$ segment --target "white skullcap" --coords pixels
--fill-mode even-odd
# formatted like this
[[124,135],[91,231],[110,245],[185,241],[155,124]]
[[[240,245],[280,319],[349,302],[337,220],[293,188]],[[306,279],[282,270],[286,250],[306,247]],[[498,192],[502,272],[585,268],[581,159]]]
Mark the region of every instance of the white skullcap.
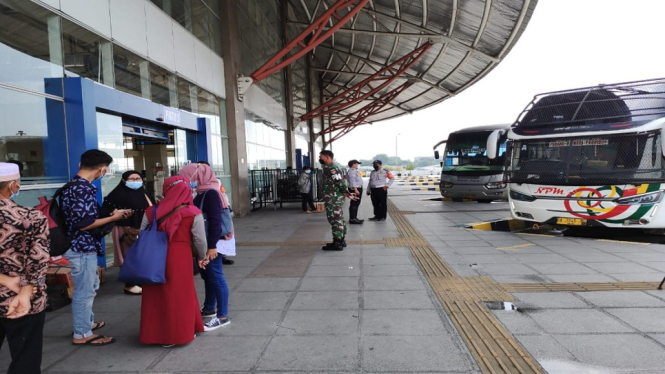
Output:
[[8,163],[0,162],[0,182],[12,181],[20,179],[20,174],[18,165],[12,163]]

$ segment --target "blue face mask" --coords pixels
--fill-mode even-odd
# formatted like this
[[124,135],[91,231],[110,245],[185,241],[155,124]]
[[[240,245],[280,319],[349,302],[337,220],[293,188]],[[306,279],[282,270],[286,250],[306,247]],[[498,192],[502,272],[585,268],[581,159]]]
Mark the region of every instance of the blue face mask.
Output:
[[190,182],[190,186],[193,190],[194,189],[196,188],[198,184],[197,181],[194,181]]
[[134,182],[126,181],[125,183],[127,187],[131,189],[136,190],[142,187],[143,186],[143,182],[137,182],[139,181]]
[[[19,196],[20,190],[20,186],[19,188],[16,192],[16,193],[11,192],[13,193],[12,194],[10,197],[10,199],[14,200],[15,199]],[[12,188],[11,190],[11,185],[10,187],[10,191],[12,191]],[[14,183],[13,181],[12,183]]]

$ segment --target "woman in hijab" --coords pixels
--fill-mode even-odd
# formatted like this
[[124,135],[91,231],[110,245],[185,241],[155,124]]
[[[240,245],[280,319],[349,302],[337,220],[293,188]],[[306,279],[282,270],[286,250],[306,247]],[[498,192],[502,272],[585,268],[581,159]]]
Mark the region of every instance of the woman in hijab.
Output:
[[[205,324],[205,330],[210,331],[231,323],[228,317],[228,304],[229,292],[222,268],[222,256],[218,254],[217,244],[218,240],[230,239],[234,236],[232,232],[222,237],[222,210],[229,207],[228,202],[220,190],[220,184],[209,165],[201,164],[189,164],[180,170],[179,175],[189,179],[192,187],[198,193],[193,203],[199,207],[207,217],[208,225],[206,235],[207,248],[206,259],[209,263],[205,269],[200,272],[205,284],[205,301],[200,313],[203,317],[214,317]],[[204,204],[200,205],[203,200]]]
[[[140,173],[134,170],[130,170],[122,174],[122,179],[118,186],[107,195],[103,202],[102,211],[108,213],[112,212],[116,209],[130,209],[134,213],[128,218],[117,221],[112,233],[114,252],[114,266],[122,266],[126,253],[129,248],[137,238],[140,230],[141,221],[148,207],[152,206],[154,202],[150,198],[147,194],[144,188],[144,182]],[[124,293],[132,295],[140,295],[142,291],[141,285],[125,284]]]
[[[204,221],[200,210],[193,205],[192,194],[188,179],[180,176],[167,178],[163,186],[164,197],[157,206],[156,215],[157,220],[164,219],[158,226],[158,230],[168,233],[168,248],[165,275],[167,283],[144,285],[142,297],[140,339],[141,344],[160,344],[166,347],[190,343],[198,332],[203,332],[204,328],[197,298],[192,270],[192,242],[196,250],[200,268],[205,268],[206,244]],[[150,208],[142,220],[141,229],[145,229],[153,219]]]

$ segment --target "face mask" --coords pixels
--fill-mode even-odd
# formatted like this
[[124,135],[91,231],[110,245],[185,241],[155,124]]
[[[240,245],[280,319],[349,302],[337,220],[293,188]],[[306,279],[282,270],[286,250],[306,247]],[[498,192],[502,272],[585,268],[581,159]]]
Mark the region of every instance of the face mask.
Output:
[[142,187],[143,183],[141,182],[131,182],[127,181],[126,183],[125,181],[126,186],[131,189],[136,190]]
[[325,165],[325,161],[324,160],[320,158],[318,161],[320,161],[318,162]]
[[193,190],[194,189],[198,186],[198,182],[197,181],[194,181],[190,182],[190,186]]
[[[16,192],[16,193],[11,192],[13,193],[12,194],[10,197],[10,199],[14,200],[15,199],[19,196],[20,190],[20,186],[19,188]],[[12,190],[11,189],[11,185],[10,188],[10,193]],[[11,182],[14,183],[16,182]]]
[[305,172],[306,174],[310,174],[311,172],[311,170],[306,170]]

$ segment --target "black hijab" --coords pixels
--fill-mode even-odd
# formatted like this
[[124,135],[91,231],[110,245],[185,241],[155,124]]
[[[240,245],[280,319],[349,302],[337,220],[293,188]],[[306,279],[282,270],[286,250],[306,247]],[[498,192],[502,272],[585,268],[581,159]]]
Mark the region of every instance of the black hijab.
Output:
[[[142,175],[139,171],[131,170],[122,174],[122,181],[105,197],[102,208],[102,212],[109,214],[116,209],[130,209],[134,210],[134,214],[130,217],[116,222],[116,226],[127,226],[135,228],[139,228],[146,209],[149,207],[147,194],[144,186],[135,190],[128,187],[125,184],[130,175],[135,174]],[[153,204],[155,203],[150,199]]]

